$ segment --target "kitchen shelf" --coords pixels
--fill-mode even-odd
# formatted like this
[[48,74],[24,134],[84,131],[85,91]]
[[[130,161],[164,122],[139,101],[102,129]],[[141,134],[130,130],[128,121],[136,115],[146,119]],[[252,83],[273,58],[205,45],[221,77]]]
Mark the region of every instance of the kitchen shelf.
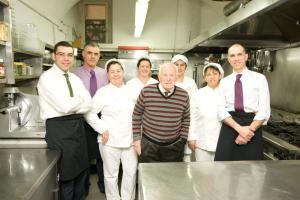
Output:
[[4,41],[0,40],[0,45],[5,46],[6,46],[6,41]]
[[9,4],[8,0],[0,0],[0,5],[9,6]]
[[0,83],[6,83],[7,81],[5,77],[4,79],[0,79]]
[[21,80],[35,79],[39,78],[40,75],[26,75],[22,76],[15,76],[15,79],[16,81]]
[[52,67],[53,65],[54,64],[44,63],[41,65],[48,67]]
[[29,57],[27,56],[36,57],[40,57],[43,55],[41,54],[29,51],[16,48],[13,48],[13,51],[15,55],[15,57]]

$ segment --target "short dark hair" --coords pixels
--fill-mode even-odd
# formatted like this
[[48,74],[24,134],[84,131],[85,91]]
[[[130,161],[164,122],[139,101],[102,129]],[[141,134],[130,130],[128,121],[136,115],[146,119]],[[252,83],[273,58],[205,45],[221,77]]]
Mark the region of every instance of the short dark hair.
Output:
[[116,64],[120,65],[120,66],[123,72],[124,70],[124,69],[121,63],[115,60],[112,61],[109,62],[109,64],[108,62],[106,67],[107,73],[108,73],[111,66],[111,65]]
[[73,47],[69,42],[65,41],[61,41],[57,43],[56,43],[54,47],[54,54],[56,54],[58,47],[62,46],[65,47],[71,47],[73,50]]
[[84,48],[88,46],[96,47],[99,48],[100,51],[100,47],[98,43],[90,41],[91,42],[87,42],[84,46]]
[[150,59],[146,58],[140,58],[137,63],[137,67],[138,69],[142,61],[146,61],[149,62],[150,66],[150,69],[152,67],[152,63],[151,63]]

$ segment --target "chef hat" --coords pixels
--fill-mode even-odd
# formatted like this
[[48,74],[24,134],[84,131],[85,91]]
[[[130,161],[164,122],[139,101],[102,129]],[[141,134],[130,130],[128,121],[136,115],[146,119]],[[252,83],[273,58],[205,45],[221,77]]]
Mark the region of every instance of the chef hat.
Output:
[[125,70],[125,65],[119,60],[114,58],[109,60],[108,60],[105,65],[105,69],[107,72],[107,68],[109,64],[109,63],[114,62],[116,62],[121,65],[121,66],[124,72]]
[[222,76],[219,78],[223,78],[224,74],[224,71],[220,64],[216,63],[209,63],[205,65],[203,69],[203,78],[205,75],[205,71],[208,67],[212,67],[216,69],[220,72],[220,76]]
[[177,62],[178,60],[182,60],[186,65],[187,67],[188,63],[188,60],[186,56],[179,54],[178,54],[174,56],[171,61],[173,63]]

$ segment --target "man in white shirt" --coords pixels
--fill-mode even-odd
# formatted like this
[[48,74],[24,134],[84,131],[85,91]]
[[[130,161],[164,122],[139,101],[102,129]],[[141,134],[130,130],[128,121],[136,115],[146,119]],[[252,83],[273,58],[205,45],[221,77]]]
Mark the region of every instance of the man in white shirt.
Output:
[[45,139],[50,149],[60,150],[61,156],[58,164],[58,168],[60,188],[60,200],[74,200],[84,199],[84,183],[86,179],[87,169],[89,167],[86,138],[84,126],[84,119],[82,115],[90,109],[91,99],[89,92],[85,88],[81,80],[75,75],[69,72],[69,69],[72,65],[74,60],[73,49],[71,45],[68,42],[62,41],[56,44],[54,48],[53,59],[55,63],[53,65],[50,69],[42,74],[38,83],[39,100],[41,116],[46,122],[46,137]]
[[215,161],[232,160],[263,160],[263,149],[262,130],[261,126],[266,123],[270,116],[270,98],[267,80],[264,75],[247,69],[246,64],[248,57],[244,47],[239,44],[233,44],[228,51],[228,60],[233,69],[233,73],[221,80],[220,84],[221,100],[218,105],[218,116],[223,122],[219,138],[215,156]]

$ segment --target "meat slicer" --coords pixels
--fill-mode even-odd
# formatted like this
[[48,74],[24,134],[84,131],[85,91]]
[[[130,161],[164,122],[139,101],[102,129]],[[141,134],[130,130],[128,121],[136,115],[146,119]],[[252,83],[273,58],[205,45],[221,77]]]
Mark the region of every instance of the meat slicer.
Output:
[[40,119],[39,114],[38,97],[35,95],[26,94],[19,91],[18,87],[3,87],[3,92],[8,101],[8,106],[0,109],[0,128],[1,126],[0,134],[0,138],[4,139],[5,138],[45,138],[45,125],[44,121]]

